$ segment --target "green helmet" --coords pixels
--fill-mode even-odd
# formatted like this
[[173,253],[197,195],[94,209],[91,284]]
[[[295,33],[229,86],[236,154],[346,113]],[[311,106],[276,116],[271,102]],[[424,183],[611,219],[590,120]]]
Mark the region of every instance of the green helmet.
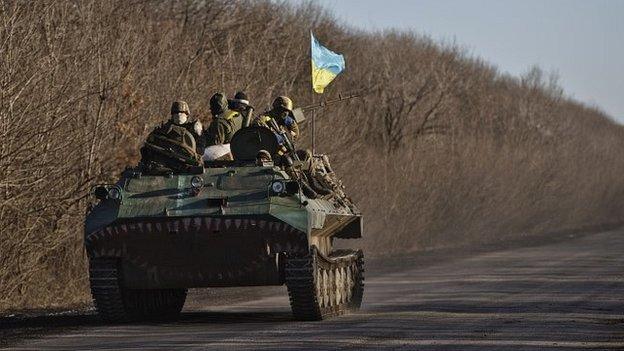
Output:
[[256,159],[266,160],[267,161],[271,161],[272,159],[271,154],[267,151],[263,149],[262,149],[260,150],[259,150],[256,156]]
[[281,110],[292,111],[293,107],[293,103],[291,99],[285,96],[279,96],[274,100],[272,105],[273,109],[277,110]]
[[172,103],[171,110],[171,114],[180,113],[185,113],[189,116],[190,112],[188,105],[185,101],[175,101]]
[[228,101],[225,95],[225,94],[218,92],[220,93],[216,93],[211,97],[210,102],[210,108],[211,112],[215,115],[220,114],[224,112],[228,109]]

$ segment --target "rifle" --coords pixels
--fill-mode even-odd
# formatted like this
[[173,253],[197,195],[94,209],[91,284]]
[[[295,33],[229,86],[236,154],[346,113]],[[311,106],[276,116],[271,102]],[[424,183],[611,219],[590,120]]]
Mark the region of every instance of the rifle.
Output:
[[295,161],[300,161],[290,135],[290,131],[285,131],[280,128],[275,120],[271,118],[268,122],[269,126],[273,130],[284,139],[284,143],[288,152],[291,153],[292,157]]

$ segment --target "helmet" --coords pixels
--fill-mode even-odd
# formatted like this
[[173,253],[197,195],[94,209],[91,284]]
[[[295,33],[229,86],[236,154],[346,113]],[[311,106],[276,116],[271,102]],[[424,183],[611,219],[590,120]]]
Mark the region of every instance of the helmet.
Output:
[[172,103],[171,110],[171,114],[180,113],[185,113],[189,116],[190,112],[188,105],[185,101],[175,101]]
[[267,151],[263,149],[262,149],[260,150],[259,150],[256,156],[257,159],[269,161],[272,160],[271,154]]
[[278,110],[283,110],[292,111],[293,107],[293,103],[291,99],[285,96],[279,96],[274,100],[272,105],[273,109]]
[[245,111],[250,105],[249,106],[249,101],[247,96],[244,92],[240,91],[235,94],[233,99],[229,100],[228,99],[230,109],[237,110],[235,111],[241,112]]
[[249,101],[248,97],[245,92],[240,91],[235,94],[233,102],[234,101],[242,104],[249,105]]
[[218,114],[222,113],[228,109],[228,101],[224,94],[222,93],[216,93],[211,97],[210,102],[210,109],[213,114]]

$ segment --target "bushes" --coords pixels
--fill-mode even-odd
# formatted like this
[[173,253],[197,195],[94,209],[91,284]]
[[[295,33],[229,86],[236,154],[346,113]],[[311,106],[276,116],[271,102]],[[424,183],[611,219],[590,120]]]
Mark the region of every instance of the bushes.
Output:
[[[365,213],[366,237],[362,244],[373,254],[488,241],[517,235],[621,220],[624,163],[619,155],[624,151],[624,131],[600,112],[566,98],[554,80],[533,68],[522,79],[501,75],[492,67],[463,53],[460,48],[438,44],[416,34],[399,32],[365,33],[344,28],[323,10],[309,4],[295,7],[269,2],[179,1],[146,2],[140,1],[45,1],[29,2],[0,0],[0,138],[0,309],[65,305],[88,300],[85,258],[82,248],[82,221],[91,185],[114,180],[125,165],[137,162],[141,144],[152,127],[167,117],[170,102],[179,98],[189,102],[192,114],[207,123],[209,96],[216,91],[246,90],[258,111],[267,106],[275,95],[289,94],[298,106],[312,103],[309,75],[309,28],[331,48],[346,55],[347,69],[328,89],[327,97],[362,88],[369,92],[363,98],[327,108],[318,116],[319,152],[328,153],[351,194]],[[303,125],[304,136],[311,134]]]

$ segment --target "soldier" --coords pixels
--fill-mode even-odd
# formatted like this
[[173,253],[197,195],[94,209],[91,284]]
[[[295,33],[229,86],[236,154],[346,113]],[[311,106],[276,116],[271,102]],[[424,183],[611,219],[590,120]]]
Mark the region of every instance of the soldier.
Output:
[[171,116],[169,120],[153,130],[149,135],[145,144],[141,150],[143,165],[150,170],[155,170],[168,169],[181,172],[190,170],[193,167],[201,167],[201,153],[203,153],[203,148],[198,146],[197,141],[201,139],[202,129],[201,121],[188,122],[188,118],[190,111],[186,102],[182,101],[174,101],[171,107]]
[[272,119],[276,122],[279,127],[284,129],[290,133],[294,141],[299,137],[299,128],[295,119],[291,116],[293,107],[293,103],[291,99],[285,96],[278,96],[273,102],[272,109],[254,120],[253,124],[262,126],[269,127],[268,121]]
[[[228,100],[229,109],[239,112],[242,118],[240,119],[241,123],[241,127],[248,127],[250,124],[252,115],[254,108],[250,104],[249,100],[247,96],[244,92],[240,91],[235,94],[233,99]],[[238,122],[238,119],[234,120]]]
[[215,93],[210,100],[210,108],[213,118],[208,128],[205,133],[206,147],[205,157],[207,160],[226,159],[231,159],[231,155],[229,149],[229,144],[235,132],[241,127],[236,121],[237,118],[240,119],[240,114],[228,108],[228,101],[224,94],[220,93]]
[[190,111],[188,104],[184,101],[174,101],[171,106],[170,112],[171,114],[171,119],[166,123],[172,123],[183,127],[196,137],[202,136],[203,125],[199,120],[189,121]]
[[264,150],[259,150],[256,156],[256,165],[263,166],[268,163],[273,161],[271,155],[268,151]]
[[199,120],[189,121],[190,111],[188,104],[184,101],[176,101],[172,103],[171,110],[171,119],[166,123],[171,123],[185,128],[192,134],[195,140],[196,150],[199,155],[203,154],[205,147],[205,141],[203,137],[203,125]]

